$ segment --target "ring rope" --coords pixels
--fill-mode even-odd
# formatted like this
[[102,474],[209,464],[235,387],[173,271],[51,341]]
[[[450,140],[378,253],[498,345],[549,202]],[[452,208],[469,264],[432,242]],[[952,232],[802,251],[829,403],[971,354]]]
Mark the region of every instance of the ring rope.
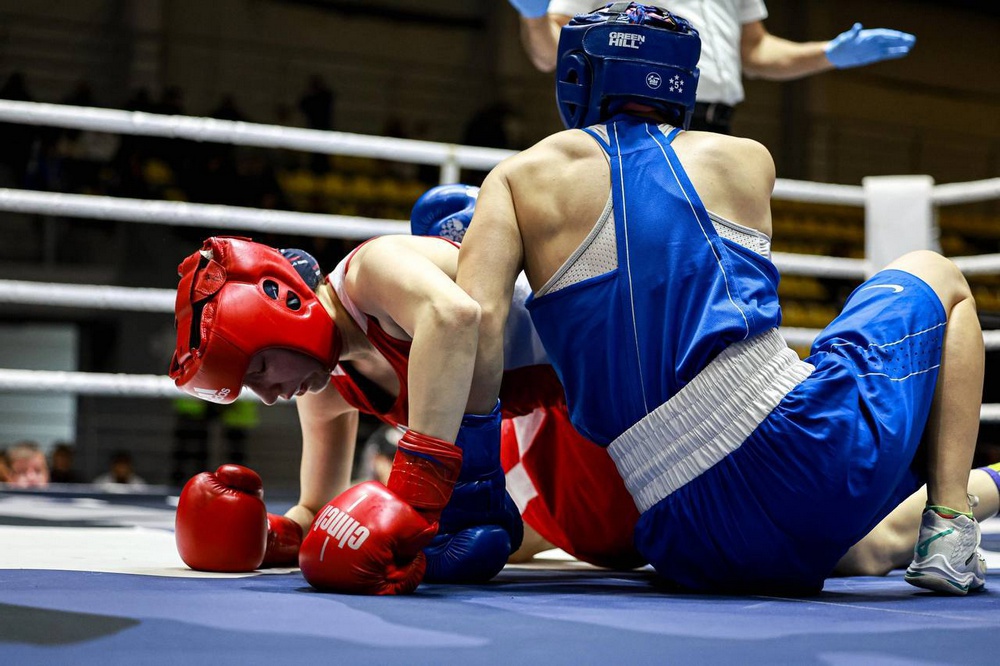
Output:
[[964,275],[987,275],[1000,273],[1000,254],[986,254],[982,255],[955,257],[950,258],[959,268]]
[[399,162],[445,165],[450,164],[466,168],[487,170],[516,151],[457,145],[447,143],[385,137],[197,117],[8,100],[0,100],[0,121],[86,130],[109,133],[152,136],[224,143],[237,145],[287,149],[381,159]]
[[[91,195],[67,194],[0,188],[0,211],[132,222],[186,226],[198,226],[361,240],[380,235],[410,233],[408,222],[359,217],[265,210],[231,206],[165,201],[153,201]],[[782,273],[849,279],[866,277],[867,262],[857,259],[775,252],[772,259]]]
[[[168,376],[140,374],[5,369],[0,371],[0,391],[14,391],[38,393],[71,393],[79,395],[152,398],[177,398],[183,395]],[[239,398],[258,402],[261,400],[251,391],[243,391]]]
[[[72,393],[78,395],[151,398],[176,398],[182,395],[169,377],[156,375],[54,371],[36,370],[0,370],[0,391],[15,391],[35,393]],[[983,404],[981,408],[981,420],[985,422],[1000,422],[1000,404]],[[238,399],[260,402],[259,398],[251,391],[243,391]],[[293,404],[294,400],[280,401],[274,404]]]
[[[457,182],[457,169],[462,167],[487,170],[517,151],[407,139],[206,118],[0,99],[0,121],[87,130],[110,133],[155,136],[345,155],[442,166],[449,177],[441,182]],[[776,198],[808,202],[864,206],[865,190],[860,186],[795,181],[778,178],[773,192]],[[931,201],[940,205],[966,203],[1000,197],[1000,177],[980,181],[934,185]]]
[[969,203],[1000,198],[1000,178],[993,178],[984,180],[959,183],[953,183],[937,185],[933,188],[931,198],[933,203],[940,205],[949,205]]
[[[869,273],[869,264],[866,260],[858,259],[817,255],[774,252],[771,257],[772,262],[782,274],[791,274],[833,278],[865,280]],[[998,272],[1000,272],[1000,264],[998,264]]]
[[173,313],[176,294],[175,290],[151,288],[138,288],[101,285],[87,285],[9,280],[0,280],[0,303],[36,304],[60,307],[73,307],[106,310]]
[[0,211],[168,225],[249,230],[263,232],[364,240],[379,235],[409,233],[409,224],[403,221],[273,210],[265,210],[223,205],[197,204],[172,201],[146,200],[90,195],[56,193],[0,188]]
[[860,186],[790,180],[777,178],[771,196],[778,199],[821,204],[844,205],[863,207],[866,201],[864,189]]

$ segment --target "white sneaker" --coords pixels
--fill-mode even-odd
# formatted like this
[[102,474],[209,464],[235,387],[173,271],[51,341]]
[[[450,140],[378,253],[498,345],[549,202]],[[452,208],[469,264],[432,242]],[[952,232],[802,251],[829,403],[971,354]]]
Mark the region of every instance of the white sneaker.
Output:
[[975,519],[960,514],[950,519],[943,517],[933,509],[928,508],[924,510],[913,562],[909,566],[904,577],[907,582],[918,587],[955,595],[963,595],[980,589],[985,585],[986,563],[979,551],[980,539],[980,528]]

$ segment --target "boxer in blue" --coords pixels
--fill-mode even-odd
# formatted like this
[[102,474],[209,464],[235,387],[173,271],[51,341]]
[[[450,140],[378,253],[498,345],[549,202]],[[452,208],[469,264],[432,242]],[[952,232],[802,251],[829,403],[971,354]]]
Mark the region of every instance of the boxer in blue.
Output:
[[561,32],[556,98],[566,130],[497,165],[486,179],[460,253],[458,282],[483,307],[471,406],[495,403],[502,366],[502,333],[515,277],[523,268],[534,292],[528,310],[565,389],[573,424],[584,436],[608,448],[641,514],[635,533],[635,544],[662,576],[683,588],[720,592],[816,593],[842,556],[926,480],[928,499],[907,580],[918,586],[959,595],[984,587],[986,566],[978,552],[979,532],[966,491],[978,429],[984,362],[983,342],[971,291],[956,266],[936,253],[918,252],[902,256],[858,288],[803,362],[779,336],[778,272],[769,260],[771,225],[769,202],[776,173],[767,149],[750,140],[684,130],[693,111],[701,41],[688,22],[659,8],[623,2],[575,18]]

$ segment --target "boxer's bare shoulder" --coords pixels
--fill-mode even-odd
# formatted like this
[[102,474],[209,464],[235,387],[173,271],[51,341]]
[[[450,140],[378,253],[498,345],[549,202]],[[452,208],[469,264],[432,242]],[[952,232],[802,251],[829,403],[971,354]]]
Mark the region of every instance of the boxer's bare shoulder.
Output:
[[710,211],[727,219],[771,235],[770,199],[775,179],[775,169],[772,157],[766,147],[753,140],[705,132],[681,133],[672,144],[687,174],[706,208]]
[[606,155],[598,143],[585,132],[578,130],[566,130],[549,136],[504,162],[502,166],[513,188],[558,188],[562,191],[581,192],[581,188],[585,188],[592,183],[606,193],[608,185],[608,163]]
[[590,136],[580,130],[569,130],[554,134],[501,164],[502,175],[510,192],[525,252],[525,269],[531,281],[543,280],[577,248],[602,214],[610,196],[610,176],[608,160],[601,146]]

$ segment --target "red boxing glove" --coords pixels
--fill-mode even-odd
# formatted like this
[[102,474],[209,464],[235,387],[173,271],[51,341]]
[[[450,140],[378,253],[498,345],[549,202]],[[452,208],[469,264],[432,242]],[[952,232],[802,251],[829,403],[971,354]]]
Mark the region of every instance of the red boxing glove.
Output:
[[268,513],[267,518],[268,527],[267,534],[267,543],[264,557],[261,567],[297,567],[299,550],[302,542],[302,528],[297,522],[285,516]]
[[181,492],[175,523],[175,535],[178,551],[183,561],[193,569],[220,572],[245,572],[268,566],[295,566],[302,537],[301,527],[293,519],[267,513],[263,500],[262,481],[257,473],[243,466],[228,464],[219,467],[215,473],[205,472],[192,477]]
[[316,588],[345,593],[386,595],[411,593],[423,579],[426,563],[422,548],[431,542],[438,524],[430,522],[380,483],[370,481],[348,489],[328,504],[319,512],[303,542],[299,555],[299,565],[305,580]]
[[375,482],[362,483],[342,493],[319,512],[303,541],[299,556],[299,565],[306,580],[315,587],[340,592],[363,594],[405,594],[413,591],[423,579],[426,563],[422,549],[429,544],[438,529],[437,520],[448,501],[461,467],[461,449],[448,442],[409,431],[400,440],[387,488]]
[[268,526],[261,479],[254,471],[238,465],[222,465],[214,473],[204,472],[191,478],[182,490],[176,514],[175,533],[177,548],[182,560],[192,569],[222,572],[246,572],[258,568],[263,560],[267,543]]
[[431,522],[436,522],[450,498],[461,469],[462,461],[462,451],[456,444],[408,430],[399,441],[387,485],[398,497],[419,511]]

